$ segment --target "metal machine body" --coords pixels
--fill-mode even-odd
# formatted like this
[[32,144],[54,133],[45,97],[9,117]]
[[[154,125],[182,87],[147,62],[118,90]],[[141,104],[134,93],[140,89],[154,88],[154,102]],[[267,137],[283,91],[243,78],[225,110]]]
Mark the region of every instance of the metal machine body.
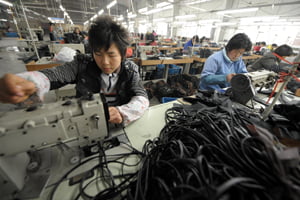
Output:
[[[108,113],[106,105],[99,94],[87,99],[74,99],[35,106],[3,113],[0,116],[0,193],[2,197],[15,195],[22,190],[24,190],[24,186],[31,182],[35,182],[35,187],[40,191],[27,191],[27,193],[35,193],[39,195],[50,177],[50,168],[60,156],[70,164],[76,164],[81,158],[82,150],[88,147],[95,147],[99,141],[103,141],[108,135],[107,115]],[[39,181],[28,180],[28,177],[31,172],[31,179],[35,179]],[[34,173],[38,170],[44,171],[38,175]]]
[[276,80],[275,81],[275,77],[278,75],[275,72],[267,70],[258,70],[260,71],[256,71],[247,73],[245,74],[251,79],[251,83],[253,87],[264,87],[268,88],[273,87],[274,84]]
[[138,49],[138,53],[139,53],[142,60],[147,60],[147,56],[148,54],[157,55],[159,54],[158,46],[139,46]]

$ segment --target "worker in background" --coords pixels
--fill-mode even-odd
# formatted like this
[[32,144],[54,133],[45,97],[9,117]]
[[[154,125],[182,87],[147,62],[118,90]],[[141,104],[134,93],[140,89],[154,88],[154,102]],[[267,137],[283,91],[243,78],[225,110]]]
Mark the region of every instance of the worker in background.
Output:
[[276,43],[273,43],[271,46],[271,52],[274,52],[275,50],[278,46]]
[[56,41],[56,35],[55,24],[53,23],[49,23],[49,33],[50,41]]
[[199,37],[198,35],[194,35],[189,41],[185,43],[183,51],[184,53],[188,53],[189,49],[189,47],[195,47],[199,46],[199,40],[200,42]]
[[269,52],[271,51],[267,48],[266,43],[266,41],[265,43],[264,41],[260,43],[260,46],[259,55],[264,55]]
[[92,55],[88,55],[80,54],[74,57],[74,60],[57,67],[45,69],[39,71],[27,72],[16,74],[7,74],[0,78],[0,101],[4,103],[19,103],[24,101],[35,93],[42,99],[44,94],[53,89],[57,89],[71,83],[76,83],[76,97],[89,96],[94,93],[104,93],[109,107],[109,122],[113,123],[126,125],[142,116],[149,105],[147,94],[141,82],[138,70],[138,66],[125,58],[126,54],[126,50],[129,44],[127,31],[109,16],[99,16],[92,24],[88,33],[89,37],[89,44],[92,51]]
[[209,46],[210,39],[204,36],[199,40],[200,45],[198,46],[205,47],[209,47],[210,45]]
[[75,27],[72,35],[72,43],[78,44],[83,42],[84,38],[84,36],[78,27]]
[[225,48],[209,56],[205,63],[200,77],[200,81],[199,88],[202,90],[217,90],[222,91],[222,88],[230,87],[230,82],[233,76],[239,73],[247,73],[247,70],[242,58],[243,53],[251,50],[251,46],[252,46],[251,42],[249,38],[246,34],[242,33],[238,33],[231,38],[225,47]]
[[260,42],[256,42],[256,43],[253,47],[253,54],[260,54],[260,50],[261,46],[260,47]]
[[263,57],[260,58],[256,61],[250,66],[248,67],[248,71],[250,72],[264,69],[267,70],[273,71],[277,73],[280,72],[285,71],[285,72],[289,70],[289,66],[286,64],[281,62],[280,58],[276,56],[279,56],[283,58],[293,55],[293,49],[289,46],[285,44],[284,44],[275,49],[274,52],[270,52],[266,53]]

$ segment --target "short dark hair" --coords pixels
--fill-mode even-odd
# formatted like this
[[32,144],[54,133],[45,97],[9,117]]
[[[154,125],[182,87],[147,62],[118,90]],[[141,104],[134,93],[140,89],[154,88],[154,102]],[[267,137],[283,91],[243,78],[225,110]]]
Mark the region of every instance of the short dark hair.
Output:
[[88,33],[89,39],[89,44],[91,48],[92,52],[96,52],[102,50],[100,49],[108,50],[112,43],[115,43],[120,52],[122,59],[126,59],[126,50],[129,44],[129,36],[128,31],[115,21],[109,16],[105,15],[102,15],[98,17],[91,23],[90,28]]
[[278,47],[279,46],[275,43],[274,43],[270,46],[274,47]]
[[245,49],[245,51],[250,51],[252,46],[251,40],[249,38],[246,34],[242,33],[239,33],[235,35],[230,39],[225,48],[228,52],[235,49]]
[[197,44],[199,41],[199,36],[198,35],[194,35],[192,39],[196,41]]
[[278,47],[274,50],[274,53],[278,54],[280,56],[289,56],[293,55],[293,51],[292,47],[289,46],[285,44],[283,45],[282,45]]

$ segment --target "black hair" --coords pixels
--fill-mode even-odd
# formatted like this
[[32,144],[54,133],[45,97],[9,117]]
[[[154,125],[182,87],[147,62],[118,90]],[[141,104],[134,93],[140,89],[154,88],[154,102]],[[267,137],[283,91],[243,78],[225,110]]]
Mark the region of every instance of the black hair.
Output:
[[200,42],[202,45],[203,42],[206,38],[204,35],[203,37],[201,37]]
[[260,44],[265,46],[266,44],[266,42],[262,41]]
[[235,35],[230,39],[225,48],[227,52],[228,52],[235,49],[245,49],[245,51],[250,51],[252,46],[252,44],[250,38],[245,34],[243,33],[239,33]]
[[88,34],[89,38],[89,44],[93,53],[101,50],[102,48],[106,51],[108,50],[110,46],[114,43],[116,45],[120,52],[123,61],[124,58],[125,60],[126,54],[126,50],[129,44],[129,36],[128,31],[119,24],[113,20],[110,16],[104,15],[100,15],[102,16],[97,17],[91,24]]
[[289,46],[285,44],[283,45],[282,45],[278,47],[274,50],[274,53],[278,54],[280,56],[289,56],[293,55],[293,51],[292,47]]
[[195,42],[198,43],[199,41],[199,36],[198,35],[194,35],[192,39],[193,40],[197,41]]

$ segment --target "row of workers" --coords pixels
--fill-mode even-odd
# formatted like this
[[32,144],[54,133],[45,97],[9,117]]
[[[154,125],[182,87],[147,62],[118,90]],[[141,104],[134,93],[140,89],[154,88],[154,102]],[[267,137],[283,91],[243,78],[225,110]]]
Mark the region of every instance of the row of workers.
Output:
[[[68,84],[76,84],[76,96],[79,97],[101,92],[105,95],[109,108],[109,123],[123,124],[125,126],[141,117],[149,105],[149,100],[145,89],[140,78],[138,67],[135,63],[126,59],[126,50],[129,44],[127,30],[116,22],[109,16],[100,16],[95,19],[90,28],[88,33],[89,43],[92,54],[80,54],[75,56],[73,61],[69,62],[57,67],[30,72],[26,72],[15,74],[6,74],[0,80],[0,101],[3,103],[19,103],[25,101],[36,93],[43,100],[44,94],[51,90],[60,88]],[[244,52],[251,50],[251,42],[248,36],[242,32],[233,36],[228,42],[224,49],[211,55],[205,63],[203,71],[201,75],[200,84],[201,89],[213,90],[230,86],[231,78],[238,73],[246,73],[247,69],[241,57]],[[279,68],[275,66],[279,61],[276,55],[287,56],[292,53],[291,49],[285,45],[274,52],[268,58],[271,65],[265,66],[269,69],[278,71]]]

